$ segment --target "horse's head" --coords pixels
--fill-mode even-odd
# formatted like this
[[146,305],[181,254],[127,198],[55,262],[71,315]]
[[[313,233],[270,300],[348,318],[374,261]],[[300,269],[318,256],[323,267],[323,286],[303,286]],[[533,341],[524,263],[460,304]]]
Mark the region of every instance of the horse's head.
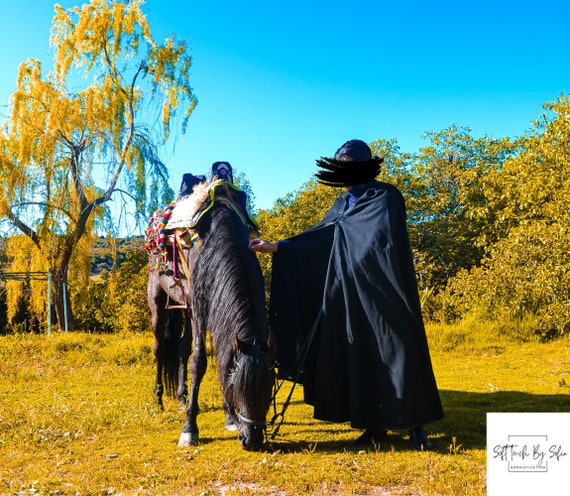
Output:
[[234,409],[239,427],[238,439],[244,449],[257,451],[261,449],[265,440],[266,422],[266,416],[271,403],[275,377],[273,353],[267,343],[259,342],[255,339],[245,341],[239,340],[235,334],[232,345],[235,353],[235,366],[230,377],[229,391],[232,398],[226,398]]

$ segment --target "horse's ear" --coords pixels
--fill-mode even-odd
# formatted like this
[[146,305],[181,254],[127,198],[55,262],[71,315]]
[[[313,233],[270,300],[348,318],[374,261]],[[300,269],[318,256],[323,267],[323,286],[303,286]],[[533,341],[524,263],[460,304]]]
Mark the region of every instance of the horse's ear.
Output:
[[276,334],[270,331],[268,337],[267,344],[269,348],[269,349],[273,355],[276,353],[277,349],[277,339]]

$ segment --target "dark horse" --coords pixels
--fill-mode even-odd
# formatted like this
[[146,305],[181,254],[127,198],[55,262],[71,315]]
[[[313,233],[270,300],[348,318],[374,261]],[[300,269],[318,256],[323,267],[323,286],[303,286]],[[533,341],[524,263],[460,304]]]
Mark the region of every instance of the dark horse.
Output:
[[[267,413],[270,405],[274,381],[274,368],[266,314],[263,278],[257,258],[248,248],[249,232],[244,218],[225,202],[215,200],[193,228],[194,238],[199,240],[195,247],[183,248],[175,242],[167,249],[168,259],[166,266],[149,272],[148,299],[152,314],[157,370],[155,390],[160,405],[162,401],[162,376],[170,377],[171,391],[177,389],[180,400],[185,401],[186,364],[190,354],[191,345],[189,333],[191,327],[194,346],[190,364],[191,383],[190,394],[186,410],[186,421],[179,439],[179,446],[190,446],[199,440],[197,422],[199,388],[207,367],[206,343],[206,330],[210,331],[215,352],[227,426],[234,425],[239,429],[238,439],[245,449],[258,450],[263,446]],[[182,320],[179,309],[171,307],[186,307],[186,316]],[[234,189],[225,183],[221,189],[232,194]],[[190,324],[180,333],[183,320]],[[169,353],[168,347],[175,350],[174,354]]]

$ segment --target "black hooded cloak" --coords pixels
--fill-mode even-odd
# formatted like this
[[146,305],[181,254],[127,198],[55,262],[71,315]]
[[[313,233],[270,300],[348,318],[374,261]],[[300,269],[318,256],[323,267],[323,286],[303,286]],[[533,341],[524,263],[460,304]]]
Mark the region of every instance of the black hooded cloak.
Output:
[[[350,422],[353,428],[375,427],[389,429],[400,429],[428,423],[443,418],[443,412],[432,368],[420,306],[416,278],[407,230],[404,199],[399,191],[389,184],[373,181],[364,186],[364,194],[348,209],[348,193],[340,195],[322,221],[312,228],[279,244],[279,250],[274,253],[270,307],[270,325],[277,338],[279,373],[280,377],[302,382],[306,402],[314,406],[314,418],[334,422]],[[301,371],[299,366],[310,331],[314,330]]]

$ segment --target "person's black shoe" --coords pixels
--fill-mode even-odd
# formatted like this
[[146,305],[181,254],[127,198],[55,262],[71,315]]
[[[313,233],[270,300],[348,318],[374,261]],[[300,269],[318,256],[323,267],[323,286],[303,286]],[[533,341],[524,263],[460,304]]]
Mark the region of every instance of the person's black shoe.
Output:
[[386,435],[387,431],[382,429],[376,428],[368,428],[353,442],[357,445],[374,445],[378,444],[381,439]]
[[416,449],[420,451],[427,451],[432,449],[432,443],[428,438],[422,426],[420,426],[411,428],[409,432],[410,438]]

